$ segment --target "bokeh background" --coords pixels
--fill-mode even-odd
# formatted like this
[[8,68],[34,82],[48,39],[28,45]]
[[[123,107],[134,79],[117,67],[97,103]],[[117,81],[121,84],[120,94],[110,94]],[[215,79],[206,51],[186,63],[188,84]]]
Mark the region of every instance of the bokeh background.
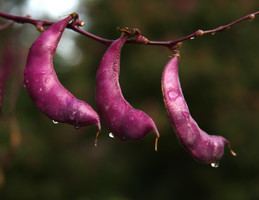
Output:
[[[108,137],[108,130],[103,128],[98,148],[94,148],[95,127],[77,129],[66,124],[53,124],[51,120],[38,111],[23,87],[22,74],[28,50],[33,41],[39,34],[33,25],[14,25],[10,28],[0,32],[0,50],[2,59],[7,46],[13,48],[12,72],[7,83],[0,124],[0,156],[1,161],[0,180],[0,200],[42,199],[107,200],[158,199],[255,200],[259,199],[259,40],[259,18],[251,22],[245,22],[228,30],[213,36],[207,36],[185,42],[181,49],[180,76],[184,93],[193,116],[204,130],[212,134],[220,134],[229,139],[239,157],[231,157],[227,149],[218,169],[195,162],[183,149],[170,126],[163,104],[160,86],[161,73],[171,53],[163,47],[136,45],[126,45],[122,53],[120,81],[126,98],[132,105],[145,111],[153,117],[161,133],[158,153],[153,150],[154,135],[150,134],[143,140],[135,142],[122,142]],[[117,26],[138,27],[149,39],[164,40],[175,39],[200,28],[205,29],[212,28],[259,9],[259,0],[210,0],[165,0],[161,1],[153,0],[132,1],[124,0],[47,1],[29,0],[1,0],[0,5],[1,11],[19,15],[31,15],[32,17],[56,21],[75,10],[86,23],[85,29],[98,35],[114,39],[120,35],[116,30]],[[101,57],[105,50],[105,46],[67,29],[61,41],[55,59],[56,69],[61,82],[78,97],[86,100],[95,107],[94,97],[95,89],[95,73]],[[1,20],[1,25],[7,21]]]

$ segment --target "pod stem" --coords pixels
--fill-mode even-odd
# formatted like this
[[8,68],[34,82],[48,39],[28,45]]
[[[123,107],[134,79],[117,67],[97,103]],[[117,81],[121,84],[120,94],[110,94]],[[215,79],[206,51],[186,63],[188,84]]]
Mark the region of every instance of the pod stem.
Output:
[[132,37],[135,39],[132,39],[138,43],[147,44],[149,43],[149,41],[145,36],[141,34],[141,31],[137,28],[121,27],[117,27],[117,31],[118,30],[121,32],[122,36]]
[[69,15],[74,19],[78,19],[79,17],[78,13],[74,12]]

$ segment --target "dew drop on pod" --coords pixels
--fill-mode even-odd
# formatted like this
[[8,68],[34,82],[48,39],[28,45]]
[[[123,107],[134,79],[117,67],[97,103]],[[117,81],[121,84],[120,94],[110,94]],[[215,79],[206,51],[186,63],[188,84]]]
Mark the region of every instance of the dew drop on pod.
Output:
[[70,124],[78,128],[82,126],[95,125],[98,127],[98,133],[100,130],[100,123],[98,115],[90,105],[83,101],[78,99],[60,83],[54,68],[53,59],[57,47],[61,37],[67,25],[75,20],[78,16],[75,12],[63,19],[57,22],[52,25],[37,38],[30,48],[24,73],[24,83],[27,90],[33,101],[40,110],[56,123],[61,122]]
[[222,157],[224,153],[224,147],[228,145],[233,156],[236,156],[235,152],[231,150],[229,141],[225,138],[221,136],[215,135],[208,135],[204,130],[200,129],[198,125],[191,115],[187,104],[184,98],[181,87],[178,72],[179,54],[175,54],[170,60],[165,67],[162,76],[162,82],[161,80],[164,103],[167,110],[172,127],[174,128],[177,136],[181,143],[194,159],[204,163],[209,164],[213,167],[218,167],[219,162]]
[[156,137],[155,146],[155,150],[157,150],[157,142],[159,137],[159,133],[155,124],[151,117],[150,117],[144,112],[138,109],[133,108],[126,100],[123,95],[119,82],[120,66],[120,58],[121,50],[126,41],[128,37],[127,34],[122,34],[122,36],[113,42],[106,51],[100,63],[99,67],[97,71],[96,80],[96,100],[98,112],[102,120],[103,120],[110,132],[110,137],[118,138],[121,140],[138,140],[144,138],[149,132],[153,131]]

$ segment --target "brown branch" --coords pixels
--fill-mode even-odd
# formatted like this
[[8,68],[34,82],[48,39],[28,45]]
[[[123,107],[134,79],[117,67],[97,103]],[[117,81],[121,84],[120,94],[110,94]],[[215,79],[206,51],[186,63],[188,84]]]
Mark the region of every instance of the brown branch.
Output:
[[[223,30],[229,29],[233,26],[247,20],[251,20],[255,19],[256,15],[258,15],[259,13],[259,11],[255,11],[255,12],[248,14],[233,21],[224,25],[219,26],[213,29],[203,30],[200,29],[190,34],[179,38],[175,40],[169,41],[165,41],[165,46],[166,44],[170,47],[175,46],[177,43],[182,42],[188,40],[194,39],[196,37],[207,35],[209,34],[214,35],[218,32],[225,31]],[[154,42],[155,42],[154,45],[158,45],[156,44],[160,42],[159,41],[151,41],[151,45]]]
[[[41,30],[41,28],[45,26],[49,26],[55,23],[47,20],[42,20],[34,19],[29,16],[21,16],[13,15],[6,13],[0,12],[0,17],[6,19],[11,20],[17,23],[24,24],[26,23],[34,25],[37,29]],[[105,44],[109,44],[114,40],[111,40],[104,38],[98,36],[79,28],[79,26],[83,26],[83,22],[79,20],[77,20],[76,23],[70,24],[66,27],[73,30],[75,30],[74,31],[86,36],[99,42]]]
[[[248,14],[233,21],[224,25],[219,26],[213,29],[203,30],[200,29],[192,33],[174,40],[164,41],[154,41],[150,40],[147,42],[142,41],[135,39],[130,39],[126,42],[129,43],[151,45],[164,46],[170,48],[170,49],[174,47],[179,43],[185,41],[193,39],[196,37],[204,36],[205,35],[212,34],[212,35],[218,32],[220,32],[230,28],[235,25],[247,20],[252,20],[256,17],[255,16],[259,14],[259,11],[255,11],[255,12]],[[34,19],[29,16],[19,16],[13,15],[6,13],[0,12],[0,17],[1,17],[5,19],[11,20],[17,23],[28,23],[33,25],[40,30],[42,30],[42,27],[51,25],[51,24],[55,23],[53,22],[45,20],[40,20]],[[79,26],[82,26],[82,21],[78,20],[77,23],[70,24],[66,27],[76,32],[92,39],[103,44],[108,45],[114,40],[107,39],[96,35],[80,28]]]

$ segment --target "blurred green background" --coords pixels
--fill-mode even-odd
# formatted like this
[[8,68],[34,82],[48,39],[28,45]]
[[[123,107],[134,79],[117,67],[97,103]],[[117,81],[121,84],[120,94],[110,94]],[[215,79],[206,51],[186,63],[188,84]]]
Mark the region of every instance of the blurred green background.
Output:
[[[195,162],[183,149],[170,126],[163,104],[160,86],[161,73],[171,53],[163,47],[136,45],[126,45],[122,53],[120,82],[126,99],[134,106],[143,110],[152,116],[156,122],[161,134],[158,153],[154,152],[154,137],[151,133],[143,140],[135,142],[121,142],[108,137],[108,132],[104,127],[99,140],[99,148],[94,148],[95,127],[88,127],[77,130],[66,124],[53,124],[51,120],[38,111],[22,86],[22,73],[28,49],[39,33],[32,25],[15,25],[11,28],[0,32],[0,46],[3,53],[6,44],[13,43],[16,55],[14,59],[16,63],[7,86],[0,125],[0,152],[2,169],[0,173],[0,200],[41,199],[105,200],[158,199],[255,200],[259,199],[259,126],[259,18],[251,22],[245,22],[214,36],[207,36],[185,42],[181,49],[180,76],[184,93],[193,116],[204,130],[211,134],[220,134],[229,139],[239,157],[231,157],[227,149],[218,169]],[[214,0],[210,1],[202,0],[145,0],[139,1],[117,0],[94,0],[78,1],[77,5],[64,13],[56,13],[67,1],[52,1],[50,12],[39,12],[48,9],[39,3],[36,7],[29,7],[29,1],[10,1],[0,1],[1,11],[19,15],[24,15],[57,21],[70,12],[77,11],[86,23],[85,29],[98,35],[114,39],[120,35],[116,30],[117,26],[138,27],[149,39],[164,40],[174,39],[190,33],[195,30],[212,28],[259,9],[259,0]],[[105,46],[71,31],[67,30],[60,44],[55,60],[56,69],[61,82],[77,96],[88,101],[94,108],[95,74],[101,57],[105,50]],[[1,20],[1,25],[7,21]],[[10,151],[10,145],[14,150]]]

